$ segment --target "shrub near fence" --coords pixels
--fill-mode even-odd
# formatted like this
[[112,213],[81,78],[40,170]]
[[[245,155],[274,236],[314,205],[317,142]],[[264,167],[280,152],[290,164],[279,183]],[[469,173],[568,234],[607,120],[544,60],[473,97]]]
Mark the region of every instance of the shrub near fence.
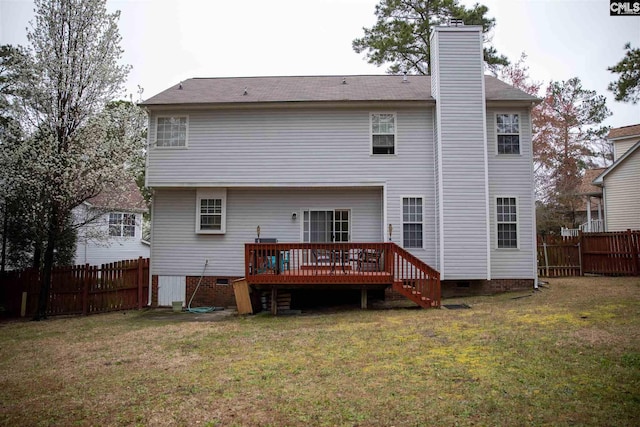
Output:
[[558,236],[538,236],[538,275],[546,277],[575,276],[580,276],[586,273],[608,275],[640,275],[640,231],[627,230],[626,232],[580,233],[578,237],[563,238]]
[[[82,265],[66,267],[57,267],[52,270],[52,280],[47,310],[47,315],[89,314],[130,309],[139,309],[148,304],[149,276],[149,258],[134,259],[96,266]],[[9,316],[19,316],[23,292],[27,293],[26,306],[26,316],[34,316],[37,310],[40,287],[40,273],[34,270],[7,273],[3,278],[2,291],[2,304]]]

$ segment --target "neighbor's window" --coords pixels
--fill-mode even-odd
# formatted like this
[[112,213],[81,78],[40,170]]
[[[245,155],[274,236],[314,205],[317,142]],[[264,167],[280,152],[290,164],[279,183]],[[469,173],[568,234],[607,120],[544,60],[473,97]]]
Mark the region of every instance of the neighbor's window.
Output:
[[517,202],[515,197],[498,197],[496,205],[497,212],[497,244],[498,248],[518,248],[517,231]]
[[372,154],[376,155],[380,154],[395,155],[396,129],[396,117],[394,113],[371,113],[371,120],[372,146]]
[[408,248],[423,248],[423,197],[405,197],[402,202],[403,216],[403,247]]
[[520,139],[519,118],[519,114],[497,114],[496,117],[497,149],[498,154],[520,154]]
[[171,117],[157,117],[156,141],[157,147],[186,147],[187,139],[187,116],[173,116]]
[[196,209],[196,232],[204,234],[220,234],[225,233],[226,213],[226,189],[198,189],[196,198],[197,202]]
[[121,213],[109,213],[109,235],[119,237],[135,237],[135,214]]

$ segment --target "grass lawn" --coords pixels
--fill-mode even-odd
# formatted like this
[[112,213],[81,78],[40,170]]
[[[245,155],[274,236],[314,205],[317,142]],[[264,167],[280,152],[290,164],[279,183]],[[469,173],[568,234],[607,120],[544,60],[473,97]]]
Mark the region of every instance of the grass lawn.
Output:
[[131,425],[272,426],[291,425],[362,426],[545,425],[640,426],[640,278],[583,278],[551,280],[547,288],[533,294],[515,294],[447,300],[443,303],[468,303],[471,310],[356,310],[274,317],[267,314],[247,317],[227,316],[216,321],[189,321],[191,314],[169,314],[159,317],[156,311],[131,312],[34,322],[0,323],[0,425],[13,426]]

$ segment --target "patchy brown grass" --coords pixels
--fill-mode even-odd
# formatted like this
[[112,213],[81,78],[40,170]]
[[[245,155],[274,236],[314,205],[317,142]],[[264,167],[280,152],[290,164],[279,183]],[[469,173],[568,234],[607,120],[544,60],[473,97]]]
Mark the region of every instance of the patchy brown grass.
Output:
[[207,426],[228,425],[414,426],[419,425],[640,425],[640,278],[582,278],[551,280],[548,287],[529,296],[514,294],[448,300],[470,304],[471,310],[413,310],[351,311],[283,317],[227,317],[217,321],[185,321],[192,314],[158,315],[155,311],[122,313],[36,322],[0,324],[0,425],[24,426],[67,425],[149,425],[154,426],[199,425]]

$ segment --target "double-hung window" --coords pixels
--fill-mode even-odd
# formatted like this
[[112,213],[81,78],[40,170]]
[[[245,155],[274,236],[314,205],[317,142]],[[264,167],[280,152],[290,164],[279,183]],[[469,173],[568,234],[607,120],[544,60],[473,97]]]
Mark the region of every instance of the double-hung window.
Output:
[[393,155],[396,151],[396,115],[393,113],[371,113],[372,155]]
[[109,213],[109,236],[120,237],[135,237],[135,222],[136,224],[135,214],[131,213]]
[[159,147],[171,148],[172,147],[187,147],[187,133],[188,121],[187,116],[168,116],[166,117],[157,117],[156,136],[156,145]]
[[226,189],[198,189],[196,200],[196,233],[205,234],[224,234],[226,231]]
[[497,152],[499,154],[520,154],[520,137],[519,114],[505,114],[501,113],[496,115]]
[[404,197],[402,200],[403,238],[403,248],[423,248],[423,197]]
[[517,206],[517,199],[514,197],[497,197],[496,202],[497,241],[497,248],[505,248],[514,249],[518,248],[518,239]]

